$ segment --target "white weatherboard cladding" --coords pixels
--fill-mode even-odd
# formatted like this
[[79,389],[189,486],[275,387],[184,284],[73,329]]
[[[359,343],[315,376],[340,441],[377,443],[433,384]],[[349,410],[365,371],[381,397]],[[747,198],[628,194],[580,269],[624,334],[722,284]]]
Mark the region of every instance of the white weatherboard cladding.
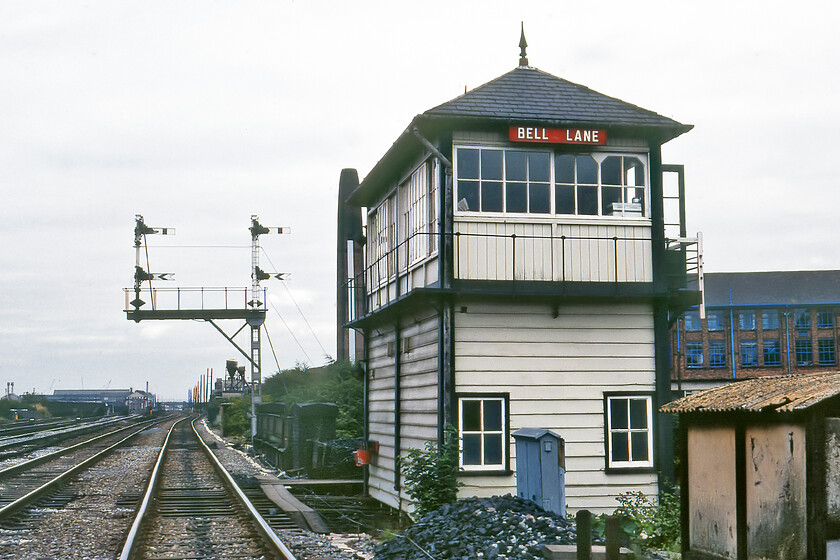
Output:
[[[375,454],[369,469],[369,490],[371,496],[393,507],[407,509],[408,505],[405,494],[394,489],[395,456],[406,454],[408,448],[423,448],[426,442],[437,440],[438,315],[429,312],[412,316],[408,315],[401,317],[400,342],[398,347],[394,339],[394,325],[386,325],[373,329],[370,334],[369,372],[368,377],[369,426],[370,440],[380,442],[379,453]],[[399,452],[395,452],[394,363],[398,355],[400,360],[400,419],[401,439]]]
[[[511,304],[463,302],[455,306],[456,391],[460,393],[510,393],[510,432],[526,427],[552,429],[566,441],[566,495],[570,510],[585,508],[597,512],[612,512],[618,505],[614,497],[625,491],[641,491],[652,497],[656,496],[656,475],[652,473],[606,473],[604,455],[604,392],[631,391],[653,392],[655,388],[653,313],[651,303],[578,303],[559,306],[557,318],[550,304]],[[470,476],[462,476],[461,496],[516,493],[515,476]],[[515,446],[510,438],[511,470],[515,471]]]
[[609,282],[652,282],[652,260],[649,221],[638,222],[609,220],[595,223],[560,223],[554,220],[536,220],[532,218],[508,219],[504,221],[494,221],[461,215],[455,219],[455,278],[470,280],[497,280]]

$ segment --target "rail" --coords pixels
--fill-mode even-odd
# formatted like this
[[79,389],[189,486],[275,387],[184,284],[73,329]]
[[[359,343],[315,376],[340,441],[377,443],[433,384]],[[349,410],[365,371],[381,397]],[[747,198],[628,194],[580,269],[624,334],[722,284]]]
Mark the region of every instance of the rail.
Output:
[[[192,431],[202,450],[210,460],[214,468],[231,491],[232,490],[240,504],[248,511],[250,517],[257,525],[259,530],[267,540],[281,556],[287,560],[296,560],[293,554],[277,536],[266,520],[262,517],[212,451],[199,435],[195,427],[195,418],[191,418],[191,425]],[[140,529],[148,515],[150,511],[150,505],[157,491],[162,474],[164,462],[174,430],[179,423],[188,419],[183,419],[172,425],[160,452],[151,476],[147,489],[120,555],[120,560],[128,560],[134,553],[139,541]]]
[[[77,473],[92,465],[133,438],[151,425],[163,420],[155,420],[144,423],[143,427],[129,434],[115,443],[76,464],[47,481],[0,508],[0,518],[5,518],[25,506],[30,504],[37,498],[41,496],[50,489],[55,487]],[[136,426],[131,426],[101,436],[52,454],[48,457],[35,459],[25,464],[28,467],[45,462],[46,460],[65,453],[70,449],[74,449],[88,445],[106,437]],[[3,476],[22,470],[22,464],[2,471]]]
[[[156,288],[143,288],[139,297],[150,299],[148,309],[155,310],[194,311],[223,310],[250,310],[254,307],[248,303],[254,300],[251,288],[237,287],[221,287],[217,288],[197,287],[178,287]],[[139,310],[131,303],[136,296],[135,288],[124,288],[125,300],[124,311],[128,313]],[[257,309],[264,309],[265,295],[265,287],[261,297],[258,301],[262,303]]]

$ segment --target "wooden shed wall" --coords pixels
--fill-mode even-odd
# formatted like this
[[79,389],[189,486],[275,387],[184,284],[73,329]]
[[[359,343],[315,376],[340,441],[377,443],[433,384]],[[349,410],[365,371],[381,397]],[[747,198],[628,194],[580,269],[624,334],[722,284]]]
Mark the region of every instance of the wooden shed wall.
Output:
[[692,427],[687,434],[689,519],[689,532],[687,536],[692,550],[709,553],[726,558],[737,557],[736,520],[736,453],[735,430],[730,426],[717,427]]
[[[557,318],[551,305],[483,303],[457,303],[455,317],[456,391],[468,393],[510,393],[510,432],[525,427],[549,428],[566,440],[566,501],[572,510],[584,508],[597,512],[611,512],[618,506],[614,496],[626,491],[639,490],[650,496],[656,496],[656,474],[650,473],[606,474],[605,468],[604,419],[604,392],[654,391],[655,376],[653,314],[651,305],[642,303],[592,303],[561,306]],[[462,476],[461,496],[516,493],[515,476],[470,476]],[[515,471],[515,448],[510,438],[511,469]]]

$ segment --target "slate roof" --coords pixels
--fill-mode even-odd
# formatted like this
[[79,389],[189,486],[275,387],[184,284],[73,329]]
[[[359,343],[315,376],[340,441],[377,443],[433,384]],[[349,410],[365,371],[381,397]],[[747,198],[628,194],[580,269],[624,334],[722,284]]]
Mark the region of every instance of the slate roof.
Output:
[[832,303],[840,303],[840,270],[822,270],[818,271],[781,271],[759,272],[705,273],[704,279],[705,301],[706,306],[729,306],[731,289],[731,305],[739,306]]
[[671,413],[726,412],[742,411],[751,412],[791,412],[804,410],[830,398],[840,395],[840,372],[756,378],[727,384],[689,395],[660,407],[662,411]]
[[426,111],[423,115],[429,117],[477,118],[508,121],[538,121],[561,125],[638,126],[672,129],[673,137],[693,128],[653,112],[600,93],[532,67],[521,66],[450,101]]
[[519,66],[511,71],[450,101],[437,106],[415,117],[409,125],[348,198],[351,204],[365,206],[375,202],[383,190],[391,187],[395,176],[403,174],[407,165],[426,150],[415,136],[415,131],[433,140],[438,135],[461,129],[484,130],[493,129],[505,132],[507,124],[519,124],[564,127],[595,127],[664,143],[688,131],[693,127],[576,84],[529,66]]

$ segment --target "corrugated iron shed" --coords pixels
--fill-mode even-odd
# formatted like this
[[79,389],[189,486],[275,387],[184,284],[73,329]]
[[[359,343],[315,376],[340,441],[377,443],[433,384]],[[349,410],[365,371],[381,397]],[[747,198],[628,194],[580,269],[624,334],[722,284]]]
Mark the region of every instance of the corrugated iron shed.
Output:
[[840,372],[833,372],[807,375],[776,376],[751,379],[724,385],[689,395],[660,407],[662,411],[672,413],[729,412],[739,411],[752,412],[791,412],[804,410],[834,396],[840,395]]

